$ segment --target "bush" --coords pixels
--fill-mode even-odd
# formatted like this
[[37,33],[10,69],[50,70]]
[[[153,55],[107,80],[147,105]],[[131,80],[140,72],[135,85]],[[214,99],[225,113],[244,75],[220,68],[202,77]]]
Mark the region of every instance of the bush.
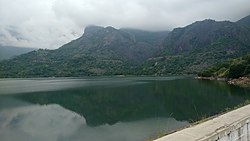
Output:
[[229,70],[224,67],[220,68],[216,73],[216,75],[219,77],[225,77],[227,74],[228,76],[227,71]]
[[246,69],[246,65],[242,63],[237,63],[239,64],[235,64],[231,65],[230,69],[229,67],[229,72],[228,77],[231,78],[238,78],[244,75],[245,69]]
[[198,76],[203,77],[210,77],[214,74],[212,72],[207,70],[208,71],[204,71],[198,74]]
[[244,75],[249,75],[250,73],[250,65],[247,65],[244,72]]

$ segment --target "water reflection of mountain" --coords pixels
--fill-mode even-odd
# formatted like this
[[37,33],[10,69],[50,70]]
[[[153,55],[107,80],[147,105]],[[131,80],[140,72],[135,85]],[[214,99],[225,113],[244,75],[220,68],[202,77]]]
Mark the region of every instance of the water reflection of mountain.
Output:
[[16,95],[15,97],[29,102],[41,104],[58,104],[85,117],[86,121],[89,126],[95,126],[107,123],[110,124],[114,124],[120,121],[130,121],[156,117],[172,117],[179,121],[184,120],[193,121],[201,118],[205,116],[210,116],[218,113],[229,107],[233,107],[237,105],[250,97],[250,92],[247,90],[230,86],[222,82],[190,80],[174,80],[172,81],[146,81],[150,83],[145,83],[138,85],[127,85],[114,87],[100,86],[95,86],[48,92],[40,92]]

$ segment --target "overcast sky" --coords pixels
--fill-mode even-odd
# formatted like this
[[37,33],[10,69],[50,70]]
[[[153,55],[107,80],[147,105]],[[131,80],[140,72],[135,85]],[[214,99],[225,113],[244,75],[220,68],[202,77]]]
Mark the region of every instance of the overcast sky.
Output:
[[132,28],[136,28],[148,30],[171,30],[176,27],[184,26],[193,23],[194,21],[206,19],[225,20],[235,21],[245,16],[250,14],[250,0],[0,0],[0,45],[31,47],[40,48],[47,48],[52,49],[57,48],[66,43],[81,36],[85,27],[91,24],[105,26],[111,25],[117,28],[127,27]]

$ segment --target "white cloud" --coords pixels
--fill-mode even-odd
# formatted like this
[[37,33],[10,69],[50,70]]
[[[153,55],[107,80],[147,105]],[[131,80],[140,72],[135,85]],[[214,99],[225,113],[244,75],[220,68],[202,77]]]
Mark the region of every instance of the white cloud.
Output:
[[[246,15],[250,14],[250,0],[226,0],[228,1],[221,0],[159,0],[78,0],[0,0],[0,44],[5,45],[21,46],[43,48],[57,48],[69,41],[82,35],[85,26],[91,24],[107,26],[108,25],[114,26],[118,28],[123,27],[139,28],[149,30],[170,30],[175,27],[184,26],[198,20],[209,18],[217,20],[230,20],[235,21]],[[14,34],[9,30],[13,30]]]
[[[178,121],[173,118],[153,118],[134,121],[126,122],[121,121],[116,123],[112,125],[106,124],[100,125],[93,127],[86,124],[86,119],[78,114],[64,108],[56,104],[50,104],[46,105],[29,105],[17,107],[13,107],[5,109],[0,111],[0,131],[1,141],[17,140],[20,141],[31,141],[29,140],[38,141],[101,141],[137,140],[146,140],[150,137],[153,137],[161,133],[169,132],[171,130],[178,129],[190,124],[185,121]],[[14,101],[16,102],[20,102],[22,105],[21,101]]]

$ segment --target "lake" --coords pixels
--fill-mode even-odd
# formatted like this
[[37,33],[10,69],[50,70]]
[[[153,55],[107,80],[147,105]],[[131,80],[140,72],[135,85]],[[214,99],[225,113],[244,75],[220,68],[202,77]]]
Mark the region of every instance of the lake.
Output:
[[250,90],[229,85],[224,82],[220,81],[197,80],[190,77],[87,77],[85,78],[52,78],[30,79],[0,79],[0,135],[1,141],[144,141],[155,138],[160,135],[182,128],[197,120],[217,114],[228,109],[236,106],[250,99]]

